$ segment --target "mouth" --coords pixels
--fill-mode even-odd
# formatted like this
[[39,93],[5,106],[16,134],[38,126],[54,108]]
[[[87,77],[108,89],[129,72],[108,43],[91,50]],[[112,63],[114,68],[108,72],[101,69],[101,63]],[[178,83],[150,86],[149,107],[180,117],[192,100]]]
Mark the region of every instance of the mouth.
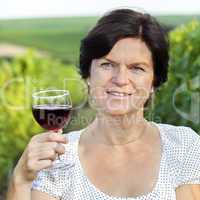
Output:
[[106,93],[113,96],[120,97],[128,97],[132,95],[132,93],[121,92],[115,91],[107,91]]

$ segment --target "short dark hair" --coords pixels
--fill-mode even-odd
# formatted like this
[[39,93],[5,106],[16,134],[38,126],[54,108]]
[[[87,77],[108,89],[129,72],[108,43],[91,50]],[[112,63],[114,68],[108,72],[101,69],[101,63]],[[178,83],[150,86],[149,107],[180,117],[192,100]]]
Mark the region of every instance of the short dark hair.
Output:
[[139,38],[146,43],[152,54],[152,57],[154,69],[154,81],[153,85],[156,89],[158,87],[167,80],[168,65],[169,57],[169,44],[166,32],[164,28],[159,24],[155,18],[148,14],[144,14],[130,9],[118,9],[110,12],[105,15],[98,20],[97,23],[81,41],[80,52],[80,58],[79,63],[80,73],[83,79],[87,79],[90,75],[91,60],[97,59],[107,55],[118,40],[129,37]]

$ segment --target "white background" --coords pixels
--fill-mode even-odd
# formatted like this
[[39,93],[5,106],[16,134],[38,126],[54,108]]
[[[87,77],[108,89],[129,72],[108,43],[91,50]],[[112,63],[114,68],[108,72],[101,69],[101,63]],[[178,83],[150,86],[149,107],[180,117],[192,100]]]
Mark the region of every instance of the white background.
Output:
[[0,0],[0,18],[12,18],[35,17],[48,17],[65,16],[69,16],[80,15],[78,16],[87,15],[100,15],[111,9],[126,6],[134,8],[135,7],[142,9],[152,14],[200,14],[200,0]]

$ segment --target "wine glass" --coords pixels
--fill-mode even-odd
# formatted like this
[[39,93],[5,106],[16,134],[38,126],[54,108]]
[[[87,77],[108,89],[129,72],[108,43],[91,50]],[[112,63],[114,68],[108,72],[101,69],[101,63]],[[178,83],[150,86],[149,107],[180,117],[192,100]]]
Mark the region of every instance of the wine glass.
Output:
[[[32,94],[32,112],[35,119],[41,127],[49,131],[52,131],[52,134],[55,134],[61,130],[69,123],[72,107],[72,103],[70,94],[68,90],[54,90],[48,89],[50,90],[39,91]],[[52,167],[57,168],[61,168],[66,166],[67,164],[62,162],[59,156],[58,155],[58,159],[55,160]]]

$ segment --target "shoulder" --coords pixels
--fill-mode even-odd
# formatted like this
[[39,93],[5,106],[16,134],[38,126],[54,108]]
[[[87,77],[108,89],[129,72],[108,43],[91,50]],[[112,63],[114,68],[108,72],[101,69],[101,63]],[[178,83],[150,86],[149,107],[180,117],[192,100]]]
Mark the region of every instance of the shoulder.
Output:
[[192,129],[188,127],[184,126],[177,126],[166,124],[159,124],[160,128],[161,128],[164,135],[164,143],[167,161],[167,164],[170,169],[172,176],[175,176],[176,186],[178,186],[191,183],[192,184],[200,184],[200,136]]
[[185,126],[177,126],[169,124],[158,124],[162,131],[163,131],[164,137],[166,141],[164,142],[171,144],[169,145],[174,146],[182,148],[188,148],[193,144],[200,140],[200,136],[194,130],[189,127]]
[[[158,124],[162,133],[164,146],[166,150],[167,154],[167,156],[172,158],[175,160],[176,160],[181,163],[189,156],[189,153],[191,153],[192,149],[198,152],[200,152],[200,137],[197,132],[196,132],[192,129],[190,127],[182,126],[178,126],[167,124]],[[196,156],[194,152],[194,154],[190,156]]]

